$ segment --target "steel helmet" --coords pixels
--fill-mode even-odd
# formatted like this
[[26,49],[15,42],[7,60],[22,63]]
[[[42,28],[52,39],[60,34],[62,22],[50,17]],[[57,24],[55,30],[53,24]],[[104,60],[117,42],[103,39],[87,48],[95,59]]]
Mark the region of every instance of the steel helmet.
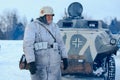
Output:
[[51,7],[47,6],[46,6],[42,8],[41,7],[40,13],[40,17],[41,17],[48,14],[49,15],[53,15],[54,17],[53,9]]

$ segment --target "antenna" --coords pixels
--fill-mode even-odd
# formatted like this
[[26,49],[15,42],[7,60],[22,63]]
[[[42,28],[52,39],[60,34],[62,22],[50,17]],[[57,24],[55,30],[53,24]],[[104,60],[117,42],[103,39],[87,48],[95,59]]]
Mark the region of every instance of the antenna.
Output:
[[65,7],[64,12],[65,15],[64,18],[67,18],[68,16],[66,9]]

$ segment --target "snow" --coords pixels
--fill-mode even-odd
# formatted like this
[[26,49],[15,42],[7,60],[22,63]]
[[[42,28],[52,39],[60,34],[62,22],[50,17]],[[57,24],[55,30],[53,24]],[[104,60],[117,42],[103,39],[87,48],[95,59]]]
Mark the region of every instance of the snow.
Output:
[[120,80],[120,48],[117,52],[117,56],[115,56],[116,69],[116,76],[115,80]]
[[19,67],[19,60],[21,56],[23,53],[22,44],[24,43],[21,41],[15,41],[11,40],[7,41],[9,40],[3,40],[5,41],[0,40],[0,48],[1,46],[0,51],[0,80],[30,80],[30,78],[29,71],[27,70],[20,70]]
[[[18,41],[14,40],[0,40],[0,80],[30,80],[30,75],[28,70],[20,70],[19,67],[19,60],[22,54],[23,54],[23,50],[22,47],[23,41],[21,40],[16,40]],[[115,57],[116,67],[116,79],[114,80],[119,80],[120,78],[120,51],[116,52],[119,54],[117,56],[113,56]],[[67,79],[62,79],[65,80]],[[84,80],[86,80],[85,78]]]

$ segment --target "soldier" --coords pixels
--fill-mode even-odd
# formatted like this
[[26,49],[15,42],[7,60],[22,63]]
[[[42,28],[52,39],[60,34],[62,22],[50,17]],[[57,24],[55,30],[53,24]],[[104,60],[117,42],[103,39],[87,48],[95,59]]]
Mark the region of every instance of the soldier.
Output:
[[29,65],[30,66],[29,70],[31,74],[31,79],[34,80],[61,80],[61,70],[60,68],[61,60],[63,60],[63,68],[64,70],[67,69],[68,65],[68,59],[67,61],[68,55],[66,52],[65,46],[61,36],[60,33],[60,31],[57,25],[58,24],[53,23],[53,17],[54,15],[52,7],[46,6],[42,8],[41,7],[40,13],[40,17],[33,21],[29,24],[28,25],[25,30],[24,38],[23,43],[23,50],[25,54],[27,62]]

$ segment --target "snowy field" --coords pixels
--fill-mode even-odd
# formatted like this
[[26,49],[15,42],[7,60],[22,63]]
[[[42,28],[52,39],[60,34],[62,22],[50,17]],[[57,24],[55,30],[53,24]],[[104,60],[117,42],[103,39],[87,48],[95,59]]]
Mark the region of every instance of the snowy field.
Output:
[[[19,41],[8,40],[10,41],[6,40],[0,40],[0,80],[30,80],[30,78],[29,71],[27,70],[20,70],[18,64],[19,64],[19,60],[21,56],[23,53],[22,44],[24,43],[20,40],[21,41],[17,40]],[[117,64],[115,65],[117,65],[116,70],[116,80],[120,80],[120,55],[116,57],[115,56],[115,60]],[[72,77],[68,77],[70,78],[65,79],[67,78],[63,78],[62,80],[104,80],[102,79],[96,79],[90,78],[92,79],[88,78],[84,79],[80,79]]]
[[20,70],[18,64],[19,64],[19,60],[21,56],[23,53],[22,45],[22,41],[10,41],[12,40],[8,41],[6,40],[4,41],[0,41],[1,48],[0,51],[0,80],[30,80],[29,73],[27,70]]

